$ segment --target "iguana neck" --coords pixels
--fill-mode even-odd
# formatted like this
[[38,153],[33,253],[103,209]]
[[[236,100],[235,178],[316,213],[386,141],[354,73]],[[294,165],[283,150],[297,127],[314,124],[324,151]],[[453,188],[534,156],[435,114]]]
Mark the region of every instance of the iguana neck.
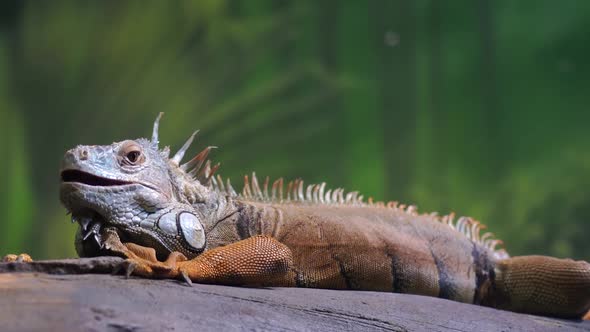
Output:
[[[224,197],[225,203],[223,216],[222,216],[207,226],[207,249],[211,249],[216,247],[225,245],[257,235],[265,235],[276,236],[283,221],[283,215],[281,209],[271,204],[235,199]],[[284,208],[284,206],[279,207]]]

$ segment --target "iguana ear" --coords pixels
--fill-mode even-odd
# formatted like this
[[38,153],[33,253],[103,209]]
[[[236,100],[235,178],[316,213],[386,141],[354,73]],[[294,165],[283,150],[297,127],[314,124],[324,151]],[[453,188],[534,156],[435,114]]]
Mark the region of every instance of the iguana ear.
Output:
[[154,121],[152,137],[151,142],[156,146],[154,147],[158,148],[159,141],[158,134],[159,126],[159,122],[164,113],[162,112],[160,112],[157,117],[155,121]]

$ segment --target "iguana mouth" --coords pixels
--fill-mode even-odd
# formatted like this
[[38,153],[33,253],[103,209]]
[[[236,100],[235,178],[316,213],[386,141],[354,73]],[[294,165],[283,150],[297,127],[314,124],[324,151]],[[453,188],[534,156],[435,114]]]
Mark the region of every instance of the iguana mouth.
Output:
[[105,178],[101,177],[85,172],[77,170],[65,170],[61,172],[61,179],[63,183],[80,183],[85,184],[91,186],[100,186],[104,187],[111,186],[117,186],[135,184],[132,182],[127,181]]

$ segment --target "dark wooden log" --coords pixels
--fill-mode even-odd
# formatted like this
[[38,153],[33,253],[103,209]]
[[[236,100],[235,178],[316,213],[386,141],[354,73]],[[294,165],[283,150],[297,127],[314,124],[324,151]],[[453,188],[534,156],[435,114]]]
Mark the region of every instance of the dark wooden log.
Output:
[[389,293],[288,288],[253,288],[195,284],[191,287],[179,281],[130,278],[107,274],[123,260],[115,257],[99,257],[93,258],[0,264],[0,285],[0,331],[231,331],[252,330],[275,331],[422,331],[426,330],[441,331],[590,331],[590,322],[565,320],[515,313],[427,297]]

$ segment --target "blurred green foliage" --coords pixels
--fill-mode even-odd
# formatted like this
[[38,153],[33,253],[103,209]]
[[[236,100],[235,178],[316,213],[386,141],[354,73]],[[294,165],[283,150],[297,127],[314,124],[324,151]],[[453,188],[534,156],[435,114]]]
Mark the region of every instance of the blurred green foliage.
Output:
[[199,146],[219,145],[214,158],[222,162],[222,173],[237,182],[242,174],[256,170],[258,175],[300,177],[312,182],[323,181],[381,199],[391,199],[417,204],[422,211],[454,212],[479,218],[504,241],[511,255],[534,253],[590,259],[590,111],[590,79],[590,1],[440,1],[436,0],[314,1],[93,1],[3,1],[0,8],[0,252],[28,252],[39,258],[75,256],[72,245],[74,230],[58,200],[58,165],[65,150],[79,144],[104,144],[127,138],[149,136],[153,119],[159,111],[166,111],[161,127],[161,141],[177,149],[193,130],[200,127]]

